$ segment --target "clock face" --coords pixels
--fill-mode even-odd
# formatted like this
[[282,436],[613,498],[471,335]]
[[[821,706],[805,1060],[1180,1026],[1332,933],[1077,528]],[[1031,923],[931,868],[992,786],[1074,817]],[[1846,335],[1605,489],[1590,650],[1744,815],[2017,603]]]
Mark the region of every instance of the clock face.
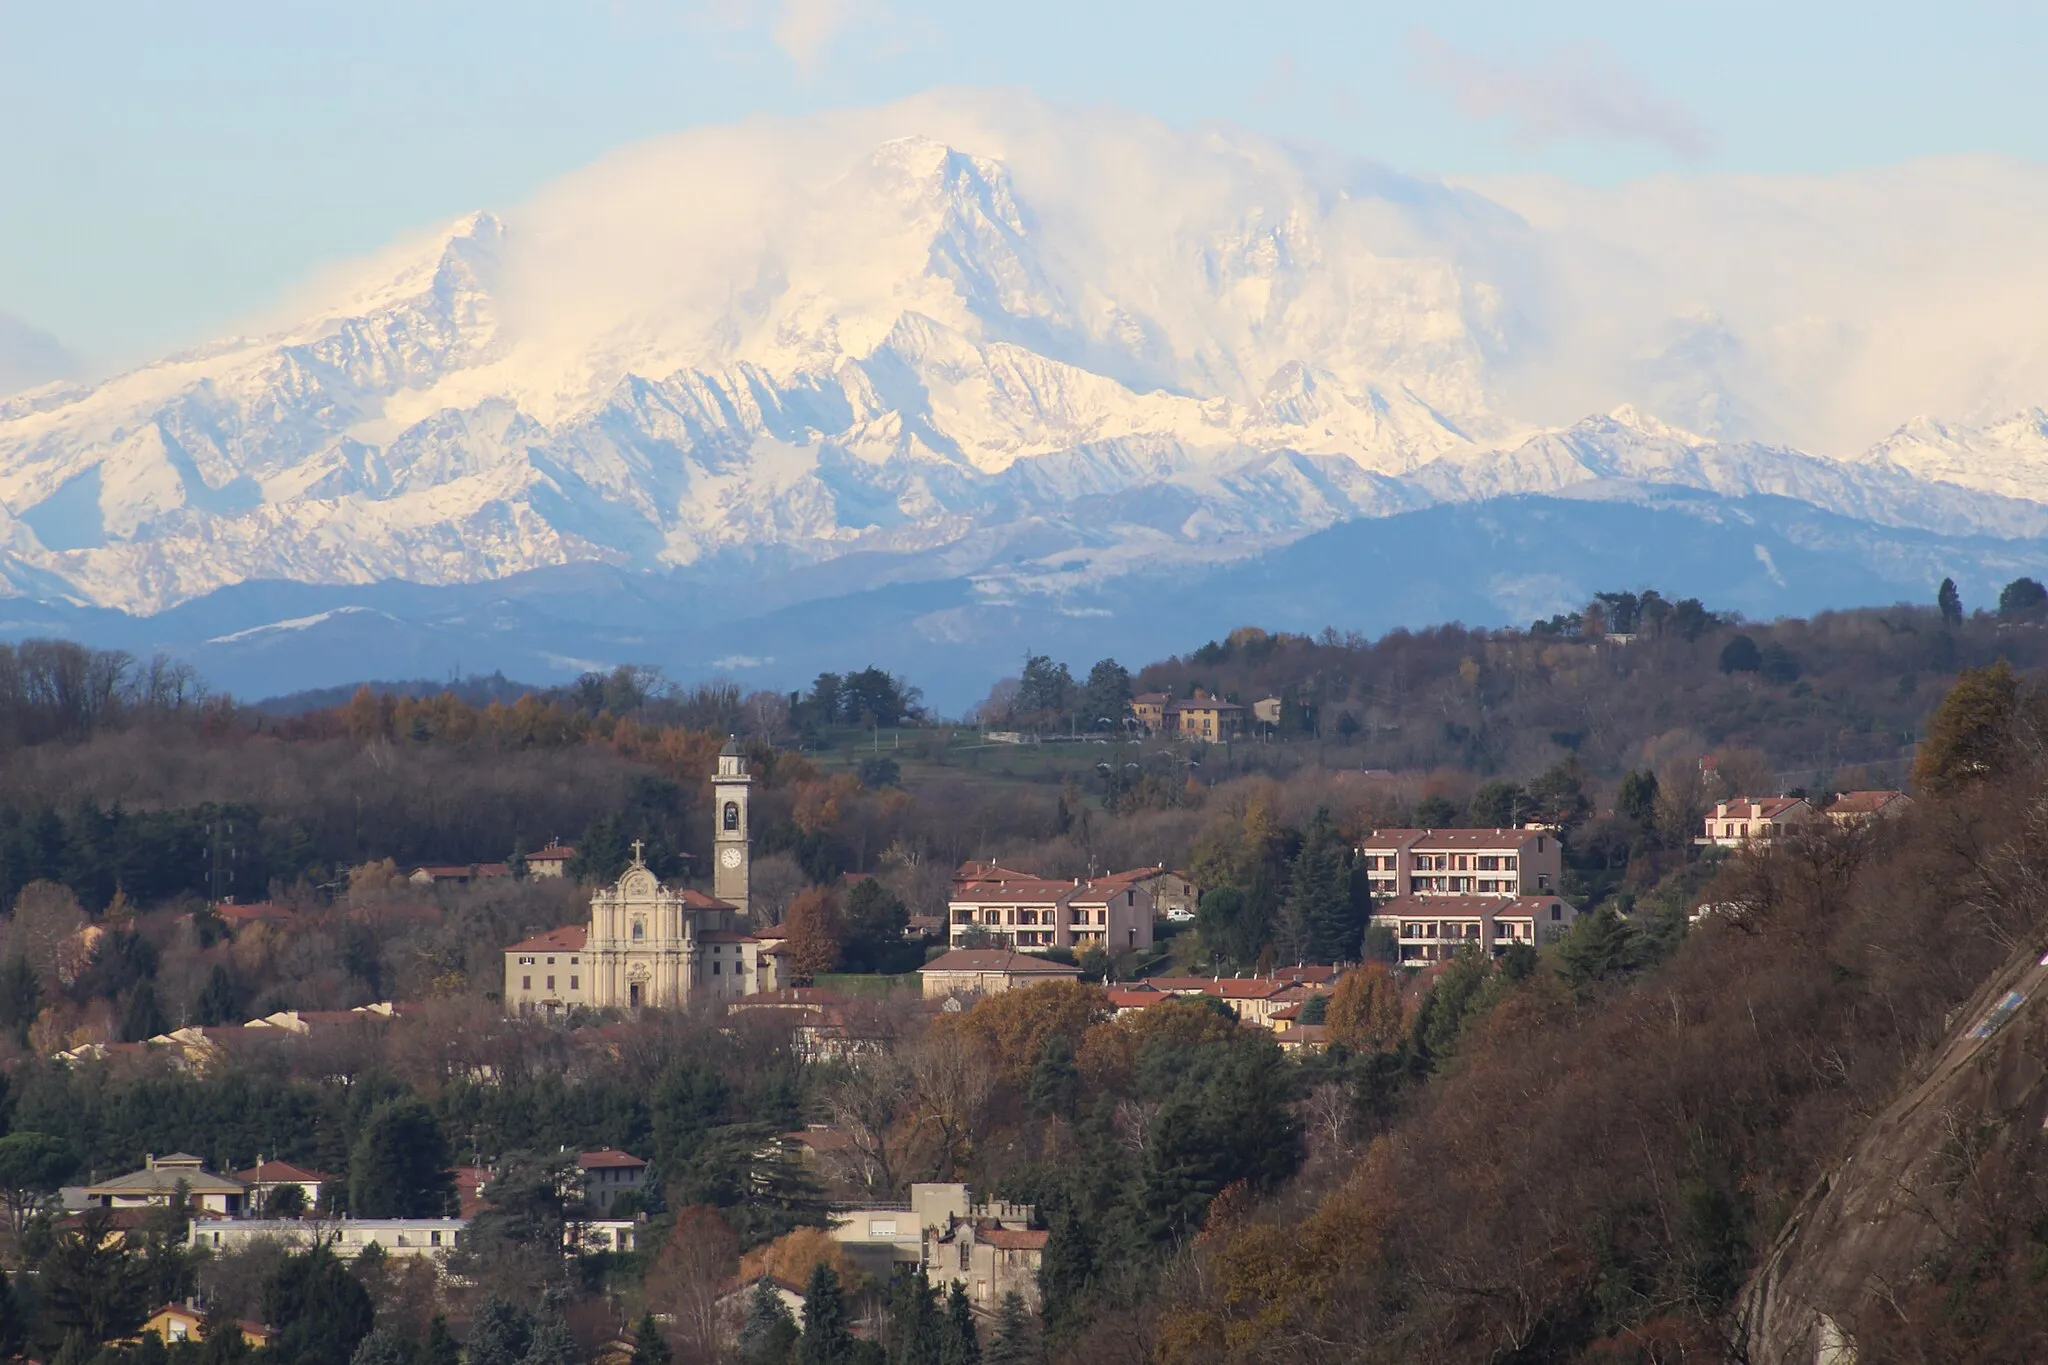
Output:
[[744,856],[739,848],[729,846],[721,851],[719,858],[720,864],[729,869],[735,869],[739,867]]

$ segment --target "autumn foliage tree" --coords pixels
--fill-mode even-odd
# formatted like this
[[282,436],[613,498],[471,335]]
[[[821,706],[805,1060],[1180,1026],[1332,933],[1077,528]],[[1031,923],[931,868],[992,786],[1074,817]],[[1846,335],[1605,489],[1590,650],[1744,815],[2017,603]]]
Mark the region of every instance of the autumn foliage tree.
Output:
[[833,971],[840,964],[845,934],[845,927],[836,893],[828,887],[811,887],[801,892],[792,900],[786,913],[783,928],[788,936],[785,945],[794,975],[800,980],[808,980],[820,973]]
[[1388,1052],[1398,1047],[1408,1031],[1409,1018],[1402,994],[1402,984],[1387,965],[1372,961],[1340,978],[1329,1000],[1325,1018],[1329,1040],[1361,1052]]
[[1068,981],[1055,981],[985,996],[964,1012],[935,1020],[933,1032],[954,1034],[968,1040],[1004,1082],[1022,1089],[1048,1043],[1057,1036],[1076,1049],[1091,1026],[1111,1015],[1107,997],[1101,988]]

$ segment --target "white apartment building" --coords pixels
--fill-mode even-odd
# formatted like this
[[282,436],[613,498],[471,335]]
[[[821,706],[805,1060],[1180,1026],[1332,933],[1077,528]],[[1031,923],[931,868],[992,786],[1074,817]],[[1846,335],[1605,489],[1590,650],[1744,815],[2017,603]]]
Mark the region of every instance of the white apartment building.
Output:
[[1518,943],[1538,947],[1568,932],[1583,912],[1556,895],[1502,897],[1495,895],[1448,896],[1443,895],[1400,897],[1375,907],[1375,919],[1397,927],[1401,966],[1420,968],[1452,957],[1472,947],[1496,958]]
[[1489,896],[1518,897],[1556,895],[1562,880],[1562,855],[1559,837],[1547,827],[1498,829],[1392,829],[1376,831],[1358,845],[1376,900],[1419,896]]
[[345,1219],[252,1219],[194,1220],[188,1242],[193,1249],[206,1248],[218,1253],[234,1251],[261,1242],[304,1248],[325,1243],[344,1259],[351,1259],[374,1243],[388,1256],[443,1258],[456,1248],[469,1221],[461,1218]]

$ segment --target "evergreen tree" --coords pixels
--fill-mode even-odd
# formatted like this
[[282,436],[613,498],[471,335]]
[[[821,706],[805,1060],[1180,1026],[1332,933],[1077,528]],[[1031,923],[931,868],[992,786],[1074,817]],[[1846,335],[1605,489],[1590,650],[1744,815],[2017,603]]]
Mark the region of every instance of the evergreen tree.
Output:
[[529,874],[529,866],[523,839],[515,836],[506,864],[508,874],[516,881],[525,881]]
[[2048,590],[2038,581],[2028,577],[2021,577],[2006,585],[1999,598],[1998,615],[2002,621],[2028,621],[2037,620],[2048,614]]
[[979,1365],[981,1353],[972,1310],[963,1281],[954,1279],[948,1292],[938,1365]]
[[1082,729],[1107,730],[1122,730],[1129,714],[1132,697],[1132,686],[1129,672],[1113,658],[1104,658],[1093,666],[1081,690]]
[[2009,662],[2002,660],[1988,668],[1964,670],[1929,720],[1914,765],[1915,784],[1929,794],[1941,794],[2004,774],[2017,760],[2016,732],[2022,714],[2019,681]]
[[855,1343],[850,1328],[839,1277],[833,1269],[822,1262],[815,1266],[807,1284],[803,1312],[803,1327],[798,1356],[801,1365],[850,1365],[854,1359]]
[[580,1365],[580,1353],[573,1335],[550,1301],[536,1317],[530,1343],[520,1365]]
[[1327,808],[1318,808],[1304,834],[1301,849],[1294,861],[1289,892],[1289,910],[1298,917],[1306,935],[1305,954],[1310,960],[1327,963],[1356,959],[1364,918],[1353,913],[1345,840],[1337,830]]
[[890,1365],[939,1365],[941,1320],[936,1298],[925,1271],[920,1267],[914,1274],[898,1275],[890,1286],[887,1356]]
[[1585,993],[1596,983],[1620,979],[1638,966],[1638,934],[1634,926],[1604,906],[1575,926],[1558,947],[1558,965],[1561,977],[1578,992]]
[[171,1026],[160,1003],[154,984],[144,980],[131,991],[123,1011],[120,1027],[123,1041],[132,1042],[145,1041],[168,1031]]
[[1953,578],[1944,578],[1938,590],[1937,601],[1938,610],[1944,623],[1952,626],[1961,624],[1964,618],[1964,609],[1957,586]]
[[[1038,1274],[1040,1291],[1041,1312],[1048,1334],[1058,1336],[1085,1321],[1095,1275],[1095,1250],[1088,1229],[1071,1207],[1062,1207],[1052,1223]],[[992,1361],[998,1357],[993,1343],[987,1357]]]
[[667,1338],[661,1331],[651,1312],[643,1314],[635,1327],[630,1365],[670,1365],[673,1353]]
[[519,1365],[527,1353],[533,1334],[533,1324],[529,1317],[505,1299],[493,1295],[485,1299],[473,1316],[465,1353],[466,1365]]
[[983,1365],[1031,1365],[1039,1359],[1039,1349],[1030,1315],[1021,1294],[1013,1290],[1003,1296],[990,1343],[982,1357]]
[[422,1101],[409,1097],[381,1104],[372,1114],[350,1154],[349,1209],[358,1217],[432,1217],[445,1215],[455,1199],[450,1148],[431,1112]]
[[743,1365],[787,1365],[799,1336],[799,1330],[786,1305],[773,1289],[770,1279],[764,1275],[757,1280],[748,1302],[746,1316],[738,1336],[737,1345]]
[[[161,1336],[154,1332],[143,1332],[134,1348],[127,1358],[126,1365],[169,1365],[170,1357],[169,1352]],[[19,1354],[19,1348],[14,1348],[8,1355]]]
[[1619,814],[1646,830],[1654,828],[1656,817],[1655,807],[1660,785],[1653,771],[1645,770],[1631,770],[1625,775],[1619,787],[1616,802],[1616,809]]
[[94,1209],[83,1215],[77,1227],[59,1236],[40,1266],[41,1316],[45,1330],[61,1343],[74,1332],[92,1345],[135,1334],[149,1312],[147,1272],[130,1244],[116,1229],[110,1210]]
[[241,1021],[243,1014],[243,1002],[241,992],[230,969],[224,964],[217,963],[211,969],[204,985],[193,1005],[192,1015],[200,1025],[208,1027],[228,1025]]
[[1045,1117],[1060,1117],[1071,1121],[1074,1117],[1079,1093],[1080,1079],[1071,1044],[1064,1034],[1056,1034],[1049,1038],[1041,1051],[1031,1074],[1027,1103],[1032,1113]]
[[437,1313],[431,1321],[419,1358],[419,1365],[461,1365],[461,1348],[449,1328],[445,1316]]
[[390,1330],[381,1328],[372,1331],[362,1339],[350,1359],[349,1365],[413,1365],[413,1355],[409,1343]]
[[26,1322],[19,1299],[11,1282],[4,1272],[0,1272],[0,1358],[11,1358],[22,1353],[27,1341]]
[[38,1016],[41,1003],[41,988],[35,969],[26,956],[17,953],[0,966],[0,1029],[6,1029],[21,1044],[26,1045],[28,1028]]
[[270,1349],[276,1358],[300,1365],[349,1365],[357,1346],[374,1328],[374,1307],[367,1292],[324,1244],[304,1253],[287,1256],[266,1286],[263,1298],[264,1319],[280,1330]]

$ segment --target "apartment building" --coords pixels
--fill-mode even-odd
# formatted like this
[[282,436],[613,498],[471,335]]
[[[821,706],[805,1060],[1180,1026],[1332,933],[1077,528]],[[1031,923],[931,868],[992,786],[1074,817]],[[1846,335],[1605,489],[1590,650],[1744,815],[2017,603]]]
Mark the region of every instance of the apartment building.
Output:
[[1555,895],[1562,881],[1562,853],[1558,836],[1547,827],[1478,829],[1392,829],[1375,831],[1358,845],[1375,899],[1439,896],[1485,896],[1518,897]]
[[1059,947],[1081,952],[1098,947],[1110,952],[1150,947],[1153,941],[1155,868],[1145,868],[1088,879],[1049,879],[990,863],[969,862],[957,870],[947,912],[949,946],[956,948],[977,942],[1001,943],[1027,952]]
[[1704,836],[1694,842],[1700,845],[1727,848],[1741,848],[1754,843],[1766,842],[1815,819],[1818,813],[1804,798],[1787,796],[1764,798],[1738,797],[1719,802],[1704,820]]
[[1397,927],[1401,966],[1418,968],[1451,958],[1463,950],[1475,949],[1497,957],[1518,943],[1537,948],[1569,931],[1582,912],[1554,894],[1527,896],[1469,895],[1438,895],[1399,897],[1376,907],[1375,918]]

